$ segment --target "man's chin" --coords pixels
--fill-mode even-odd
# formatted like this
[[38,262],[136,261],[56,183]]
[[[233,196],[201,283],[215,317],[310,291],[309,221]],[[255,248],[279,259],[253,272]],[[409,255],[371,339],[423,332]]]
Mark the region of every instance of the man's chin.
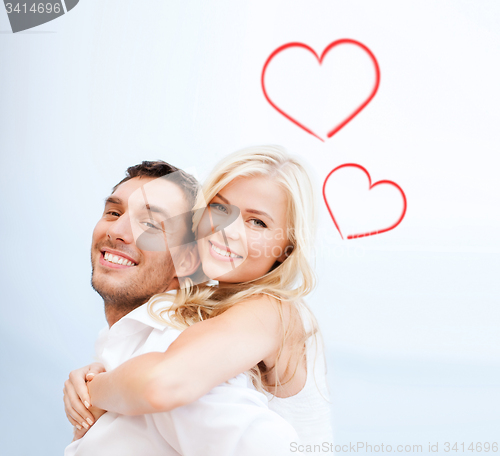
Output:
[[128,274],[128,271],[121,269],[110,269],[102,267],[99,267],[94,269],[92,277],[93,281],[113,284],[113,286],[119,286],[124,287],[130,284],[130,282],[134,280],[132,275]]
[[136,304],[136,299],[130,295],[129,290],[122,288],[116,288],[108,285],[104,286],[99,283],[92,283],[93,289],[100,295],[104,302],[106,306],[111,305],[114,307],[116,306],[121,307],[126,306],[131,304],[133,308]]

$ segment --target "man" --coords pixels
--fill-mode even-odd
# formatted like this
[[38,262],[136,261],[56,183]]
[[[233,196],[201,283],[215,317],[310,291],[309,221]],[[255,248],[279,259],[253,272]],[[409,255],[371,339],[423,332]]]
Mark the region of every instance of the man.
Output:
[[[164,162],[144,162],[127,170],[127,177],[118,184],[106,201],[103,215],[94,229],[91,249],[92,269],[92,285],[104,300],[106,318],[110,327],[101,334],[97,344],[98,356],[109,371],[134,356],[153,351],[165,351],[181,332],[155,321],[148,313],[146,303],[154,294],[175,290],[184,276],[190,275],[197,269],[199,262],[192,238],[190,214],[198,188],[197,183],[191,176]],[[236,456],[275,455],[289,453],[290,442],[297,441],[297,436],[291,425],[267,408],[267,398],[248,386],[250,381],[243,373],[228,382],[218,386],[197,401],[169,412],[138,416],[126,416],[108,412],[99,418],[83,438],[76,440],[66,448],[65,456],[132,455]]]

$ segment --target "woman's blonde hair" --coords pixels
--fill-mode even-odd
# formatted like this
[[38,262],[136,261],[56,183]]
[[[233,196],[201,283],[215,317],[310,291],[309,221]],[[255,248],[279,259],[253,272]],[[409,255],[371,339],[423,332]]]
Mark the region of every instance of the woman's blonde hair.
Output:
[[[301,299],[315,288],[315,276],[308,259],[313,253],[315,222],[315,208],[312,185],[305,169],[296,159],[287,154],[283,148],[278,146],[260,146],[243,149],[227,156],[218,163],[208,177],[198,198],[194,209],[202,209],[208,203],[227,185],[237,177],[250,177],[265,176],[270,178],[284,190],[287,196],[287,236],[290,246],[287,250],[288,255],[282,263],[277,263],[263,276],[248,282],[229,284],[222,288],[203,283],[196,285],[188,280],[177,293],[175,297],[164,293],[153,296],[148,304],[149,313],[155,318],[169,325],[182,330],[197,322],[219,315],[232,306],[243,301],[259,295],[267,295],[277,300],[283,331],[283,340],[273,368],[268,370],[262,361],[248,372],[256,388],[262,392],[263,385],[272,386],[263,381],[277,365],[278,360],[289,336],[296,328],[290,324],[285,328],[282,304],[286,301],[292,304],[292,309],[299,310],[299,304],[308,312],[311,325],[310,331],[303,331],[300,340],[294,339],[294,350],[302,354],[288,383],[293,376],[305,354],[304,345],[307,339],[318,332],[318,326],[313,314]],[[193,229],[196,230],[202,211],[194,211]],[[275,389],[281,383],[276,374]],[[170,301],[168,308],[163,305],[164,301]],[[285,375],[291,366],[287,365]]]

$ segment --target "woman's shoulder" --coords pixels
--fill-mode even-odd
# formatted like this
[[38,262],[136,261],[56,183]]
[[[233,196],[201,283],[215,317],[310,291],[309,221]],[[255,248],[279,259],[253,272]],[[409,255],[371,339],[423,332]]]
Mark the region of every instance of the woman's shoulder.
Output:
[[300,303],[295,301],[286,300],[279,297],[262,293],[258,293],[232,306],[241,311],[251,313],[258,316],[262,319],[266,320],[268,325],[273,326],[277,329],[288,328],[288,332],[294,333],[298,330],[302,335],[303,331],[302,316]]

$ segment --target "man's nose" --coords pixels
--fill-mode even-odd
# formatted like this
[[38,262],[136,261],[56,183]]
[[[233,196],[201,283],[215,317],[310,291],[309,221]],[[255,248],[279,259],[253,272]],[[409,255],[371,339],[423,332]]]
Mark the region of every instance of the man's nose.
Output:
[[113,241],[121,241],[127,244],[130,244],[134,242],[134,239],[130,219],[129,215],[127,213],[122,215],[109,226],[107,232],[107,236]]

